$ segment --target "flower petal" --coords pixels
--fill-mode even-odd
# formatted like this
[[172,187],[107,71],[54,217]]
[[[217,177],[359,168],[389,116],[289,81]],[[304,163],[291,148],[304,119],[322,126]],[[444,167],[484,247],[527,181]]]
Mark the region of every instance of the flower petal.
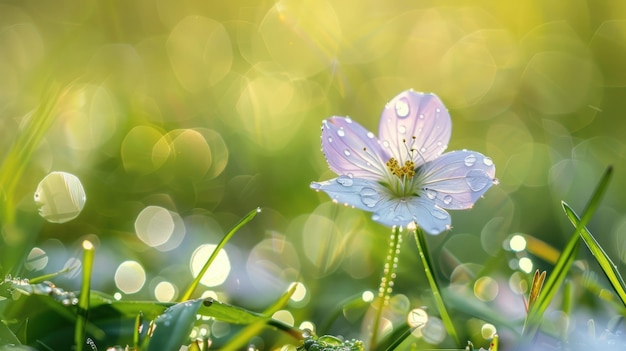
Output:
[[443,153],[447,147],[451,133],[451,121],[449,113],[437,95],[420,93],[410,90],[401,93],[392,99],[385,107],[382,113],[379,128],[379,138],[384,151],[390,156],[395,157],[401,165],[410,158],[418,166],[434,159]]
[[353,178],[346,176],[341,176],[324,182],[312,182],[310,187],[316,190],[321,190],[327,193],[331,198],[335,202],[349,206],[372,212],[378,209],[382,201],[389,197],[387,192],[378,182],[359,178]]
[[390,227],[397,226],[408,226],[411,222],[415,222],[424,230],[430,234],[438,234],[450,227],[451,219],[447,212],[436,205],[434,201],[421,197],[413,196],[402,199],[392,196],[387,188],[375,181],[341,176],[327,181],[311,183],[311,188],[324,191],[336,202],[342,204],[373,212],[372,219],[382,224]]
[[423,186],[426,197],[435,201],[438,206],[447,209],[468,209],[495,183],[495,166],[492,159],[477,152],[464,150],[446,153],[435,160],[427,163],[417,170],[418,183]]
[[412,222],[416,222],[423,230],[430,234],[435,235],[440,233],[450,228],[451,219],[448,213],[434,204],[436,203],[421,197],[414,196],[403,200],[397,199],[387,199],[381,202],[378,209],[372,217],[372,219],[385,225],[390,226],[406,226]]
[[364,127],[348,118],[338,117],[335,116],[323,121],[322,128],[322,149],[330,168],[339,175],[350,175],[356,178],[373,179],[371,180],[381,179],[385,173],[385,161],[383,161],[384,154],[374,134],[366,130]]

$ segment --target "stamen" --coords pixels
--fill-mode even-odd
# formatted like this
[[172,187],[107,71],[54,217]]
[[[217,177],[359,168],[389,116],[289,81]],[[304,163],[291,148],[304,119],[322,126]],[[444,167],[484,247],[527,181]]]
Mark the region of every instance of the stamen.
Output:
[[404,165],[400,166],[397,160],[392,157],[386,164],[386,165],[391,173],[401,179],[410,179],[415,176],[415,166],[414,162],[409,160],[405,161]]

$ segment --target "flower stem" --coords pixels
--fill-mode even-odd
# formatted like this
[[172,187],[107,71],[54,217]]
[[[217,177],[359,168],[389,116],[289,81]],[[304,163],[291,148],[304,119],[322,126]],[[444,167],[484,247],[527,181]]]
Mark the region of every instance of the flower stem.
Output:
[[433,296],[441,318],[444,325],[448,333],[454,340],[457,346],[462,347],[459,341],[458,335],[446,308],[437,283],[433,274],[432,266],[432,262],[426,243],[424,232],[418,227],[414,232],[416,243],[424,268],[427,279],[433,293]]
[[395,272],[400,251],[402,240],[401,232],[399,227],[394,227],[390,239],[389,250],[385,262],[384,269],[379,288],[378,295],[376,302],[378,304],[375,309],[375,315],[370,338],[369,347],[370,350],[375,350],[383,311],[385,306],[388,304],[393,287],[396,274]]

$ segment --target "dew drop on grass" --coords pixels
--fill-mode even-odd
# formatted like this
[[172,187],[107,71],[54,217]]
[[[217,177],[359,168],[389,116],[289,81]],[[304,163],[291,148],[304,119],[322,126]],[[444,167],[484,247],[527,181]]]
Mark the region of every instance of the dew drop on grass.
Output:
[[44,177],[38,185],[34,195],[34,200],[39,209],[39,214],[48,221],[54,223],[65,223],[77,217],[84,207],[86,201],[86,197],[84,189],[79,179],[74,175],[64,172],[52,172]]

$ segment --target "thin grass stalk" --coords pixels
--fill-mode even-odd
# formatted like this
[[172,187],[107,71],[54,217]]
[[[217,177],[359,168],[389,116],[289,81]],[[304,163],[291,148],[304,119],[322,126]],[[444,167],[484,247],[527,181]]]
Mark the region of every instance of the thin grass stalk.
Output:
[[414,234],[419,254],[423,264],[425,273],[430,287],[438,310],[443,323],[448,333],[452,338],[458,347],[462,347],[458,334],[447,310],[437,282],[434,276],[432,260],[428,250],[424,232],[419,227],[414,230]]

